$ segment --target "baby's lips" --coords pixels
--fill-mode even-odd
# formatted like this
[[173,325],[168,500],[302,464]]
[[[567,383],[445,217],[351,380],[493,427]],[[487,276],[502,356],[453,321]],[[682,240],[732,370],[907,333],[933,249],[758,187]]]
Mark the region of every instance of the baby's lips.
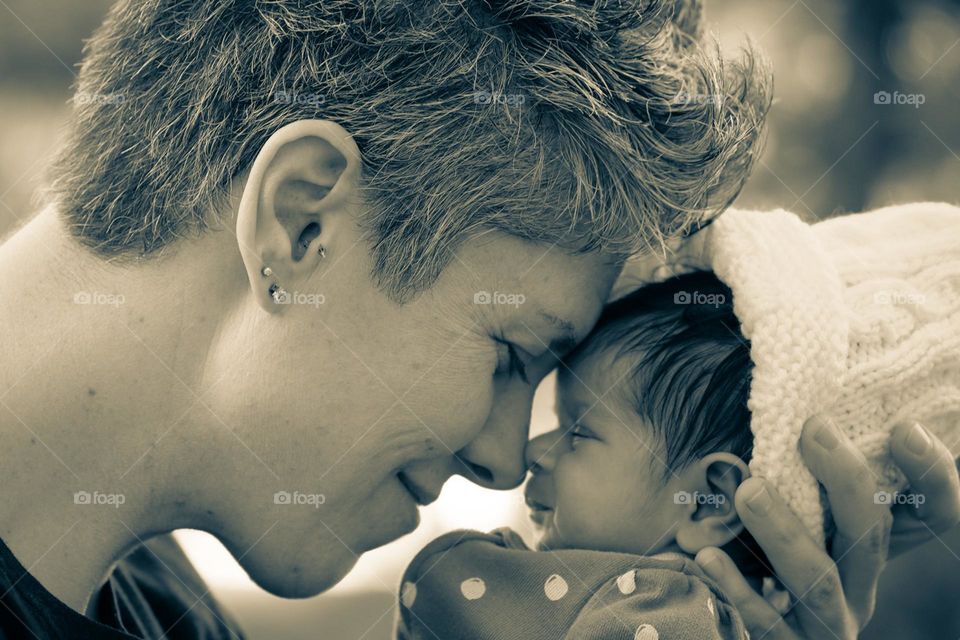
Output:
[[530,520],[538,527],[543,527],[548,516],[552,512],[549,510],[534,510],[532,509],[529,514]]
[[548,517],[553,512],[552,508],[545,504],[545,500],[534,492],[527,490],[525,493],[525,502],[529,510],[528,518],[538,527],[543,527]]
[[553,484],[549,475],[533,473],[529,478],[524,487],[524,496],[527,506],[533,509],[551,509],[554,502]]
[[535,512],[540,512],[552,510],[547,497],[542,492],[538,491],[532,481],[528,483],[524,493],[525,502],[528,508]]

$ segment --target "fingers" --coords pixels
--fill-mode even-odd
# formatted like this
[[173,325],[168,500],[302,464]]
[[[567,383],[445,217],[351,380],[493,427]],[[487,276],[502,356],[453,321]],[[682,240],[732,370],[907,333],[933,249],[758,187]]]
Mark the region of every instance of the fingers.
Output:
[[913,494],[917,497],[915,510],[911,504],[902,505],[910,509],[897,509],[898,520],[902,513],[909,520],[909,511],[931,531],[931,536],[948,530],[960,523],[960,478],[954,457],[943,442],[931,434],[918,423],[902,425],[895,428],[891,436],[891,452],[896,463],[906,476]]
[[855,623],[848,610],[838,569],[834,562],[807,533],[805,528],[779,495],[760,478],[754,477],[743,482],[735,494],[735,505],[742,522],[765,552],[778,577],[797,602],[794,612],[805,633],[809,633],[811,637],[855,637],[858,630],[851,629]]
[[879,522],[883,521],[889,512],[888,506],[875,498],[878,479],[869,467],[864,457],[843,434],[838,431],[830,422],[813,417],[805,423],[800,443],[801,452],[805,463],[811,472],[824,487],[828,495],[831,509],[839,534],[855,540],[862,538]]
[[876,498],[877,480],[862,454],[854,448],[847,438],[826,421],[814,417],[805,424],[801,440],[801,450],[805,463],[826,490],[836,527],[831,553],[836,560],[847,604],[861,629],[868,622],[874,611],[877,583],[887,558],[892,517],[888,503]]
[[791,639],[796,637],[779,613],[763,598],[752,589],[730,558],[723,552],[715,548],[705,548],[696,555],[696,561],[701,567],[721,588],[741,614],[751,636],[755,638],[767,638],[771,640]]
[[891,526],[893,518],[889,511],[885,511],[884,519],[877,523],[858,540],[845,535],[836,535],[832,544],[831,553],[836,562],[848,607],[853,618],[856,622],[858,630],[862,630],[874,615],[879,578],[885,566],[888,553]]

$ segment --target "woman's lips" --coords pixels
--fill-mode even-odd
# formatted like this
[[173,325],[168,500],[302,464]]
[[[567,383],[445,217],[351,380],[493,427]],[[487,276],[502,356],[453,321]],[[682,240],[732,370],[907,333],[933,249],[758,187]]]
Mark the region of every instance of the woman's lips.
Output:
[[396,476],[400,483],[407,491],[418,505],[423,506],[428,505],[436,500],[438,496],[417,485],[403,472],[398,472]]

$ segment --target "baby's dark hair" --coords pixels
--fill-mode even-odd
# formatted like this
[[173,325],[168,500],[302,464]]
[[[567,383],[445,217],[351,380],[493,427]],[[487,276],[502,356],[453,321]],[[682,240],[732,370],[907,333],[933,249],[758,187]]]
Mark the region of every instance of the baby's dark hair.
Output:
[[609,350],[615,361],[627,359],[630,369],[624,387],[637,415],[652,427],[665,448],[666,475],[680,470],[711,452],[729,451],[749,463],[753,441],[750,429],[750,412],[747,405],[752,371],[749,342],[743,336],[733,309],[733,292],[711,272],[701,271],[672,278],[663,282],[643,287],[607,306],[587,340],[570,355],[569,360]]
[[[748,404],[753,365],[750,356],[750,343],[743,335],[734,311],[732,291],[711,272],[699,271],[643,287],[606,307],[591,334],[566,360],[571,361],[590,355],[609,351],[615,362],[625,359],[629,367],[623,387],[637,415],[652,427],[665,452],[665,478],[710,453],[724,451],[734,454],[746,462],[750,461],[753,443]],[[746,530],[723,548],[749,579],[774,574],[764,553]]]

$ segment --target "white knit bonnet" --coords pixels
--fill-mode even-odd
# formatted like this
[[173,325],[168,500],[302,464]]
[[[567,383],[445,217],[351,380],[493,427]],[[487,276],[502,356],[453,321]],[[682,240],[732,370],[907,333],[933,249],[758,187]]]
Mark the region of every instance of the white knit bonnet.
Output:
[[[957,453],[960,448],[960,209],[948,205],[923,203],[883,209],[807,225],[792,213],[728,210],[713,224],[706,239],[706,256],[713,271],[732,291],[734,311],[749,342],[754,366],[749,401],[754,442],[750,471],[771,483],[821,545],[830,535],[833,523],[819,485],[802,461],[798,443],[805,420],[816,414],[828,419],[862,451],[877,482],[877,502],[897,502],[906,480],[889,459],[889,432],[900,422],[919,420]],[[648,257],[628,263],[610,299],[618,298],[634,287],[685,270]]]

